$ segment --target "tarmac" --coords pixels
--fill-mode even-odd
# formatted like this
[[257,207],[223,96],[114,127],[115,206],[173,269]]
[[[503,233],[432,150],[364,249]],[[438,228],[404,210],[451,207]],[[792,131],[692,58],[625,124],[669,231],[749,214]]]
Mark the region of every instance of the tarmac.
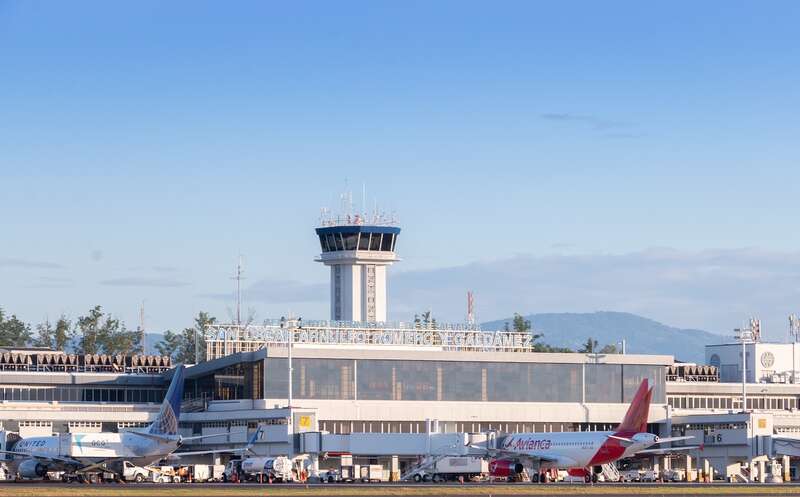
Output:
[[31,497],[114,496],[142,497],[147,496],[237,497],[256,496],[330,496],[341,497],[396,496],[430,497],[437,496],[477,497],[541,495],[568,496],[600,495],[609,497],[637,495],[642,496],[730,496],[752,497],[800,494],[800,484],[652,484],[644,483],[622,484],[605,483],[592,485],[571,483],[567,484],[535,484],[527,483],[507,484],[470,483],[466,484],[417,484],[413,483],[369,484],[224,484],[218,483],[156,484],[152,483],[132,484],[86,484],[36,481],[32,482],[0,482],[0,497],[13,496]]

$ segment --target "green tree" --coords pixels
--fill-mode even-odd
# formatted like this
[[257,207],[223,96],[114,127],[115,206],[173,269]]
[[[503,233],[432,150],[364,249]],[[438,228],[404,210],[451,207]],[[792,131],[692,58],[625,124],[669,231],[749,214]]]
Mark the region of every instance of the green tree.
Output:
[[99,305],[91,309],[87,315],[78,318],[76,326],[76,333],[79,337],[78,352],[82,354],[133,354],[142,352],[141,335],[138,331],[127,329],[122,321],[104,313]]
[[0,346],[13,347],[25,347],[32,341],[32,335],[30,325],[19,320],[16,315],[11,315],[9,319],[1,307],[0,309]]
[[415,314],[414,322],[415,322],[415,328],[436,329],[437,327],[437,321],[432,315],[432,311],[429,310],[424,312],[420,315]]
[[59,350],[66,351],[73,337],[72,324],[70,320],[66,318],[66,316],[62,314],[56,323],[54,340],[55,350]]
[[600,349],[599,353],[604,354],[616,354],[620,353],[615,344],[608,344],[604,346],[604,347]]
[[164,338],[154,346],[160,355],[172,357],[179,348],[183,336],[170,331],[172,330],[167,330],[164,334]]
[[53,327],[49,320],[45,320],[45,322],[38,324],[36,328],[37,332],[37,337],[33,340],[33,344],[38,347],[46,347],[54,350],[67,352],[69,347],[71,336],[72,338],[71,327],[71,323],[63,314]]
[[168,331],[166,332],[163,340],[156,345],[156,348],[161,354],[170,356],[175,363],[187,364],[205,362],[205,348],[206,346],[204,336],[207,325],[215,324],[217,319],[206,312],[199,312],[194,321],[194,326],[186,328],[179,334]]
[[593,339],[590,336],[585,343],[581,347],[577,352],[584,353],[594,353],[598,348],[598,341]]

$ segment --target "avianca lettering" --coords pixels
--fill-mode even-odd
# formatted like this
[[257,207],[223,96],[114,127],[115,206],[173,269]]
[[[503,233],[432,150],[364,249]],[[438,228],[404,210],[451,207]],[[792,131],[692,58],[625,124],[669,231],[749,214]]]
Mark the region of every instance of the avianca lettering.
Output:
[[510,437],[505,443],[503,448],[507,450],[527,451],[536,450],[549,450],[552,444],[550,439],[519,438]]

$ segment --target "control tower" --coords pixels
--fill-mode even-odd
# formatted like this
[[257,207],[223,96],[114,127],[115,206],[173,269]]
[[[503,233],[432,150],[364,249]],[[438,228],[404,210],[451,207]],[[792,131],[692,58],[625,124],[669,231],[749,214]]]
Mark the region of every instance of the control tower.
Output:
[[315,260],[331,267],[330,296],[331,321],[385,322],[387,315],[387,267],[399,259],[394,252],[400,230],[395,221],[376,214],[370,218],[358,214],[335,217],[327,217],[323,214],[321,226],[315,229],[321,245],[322,254]]

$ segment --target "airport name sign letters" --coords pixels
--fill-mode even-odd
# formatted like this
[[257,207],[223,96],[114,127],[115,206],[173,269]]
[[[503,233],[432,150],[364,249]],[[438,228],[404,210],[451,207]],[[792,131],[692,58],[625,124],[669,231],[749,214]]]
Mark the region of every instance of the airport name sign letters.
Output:
[[207,342],[220,342],[243,341],[286,345],[289,341],[289,334],[293,332],[292,344],[339,345],[389,346],[441,347],[453,350],[466,349],[492,351],[515,350],[532,350],[532,336],[528,333],[506,332],[491,332],[476,330],[456,329],[455,325],[442,329],[435,329],[395,327],[361,327],[365,323],[359,323],[355,326],[338,326],[311,324],[304,322],[301,327],[287,328],[270,325],[241,327],[233,325],[213,325],[206,328],[205,337]]

